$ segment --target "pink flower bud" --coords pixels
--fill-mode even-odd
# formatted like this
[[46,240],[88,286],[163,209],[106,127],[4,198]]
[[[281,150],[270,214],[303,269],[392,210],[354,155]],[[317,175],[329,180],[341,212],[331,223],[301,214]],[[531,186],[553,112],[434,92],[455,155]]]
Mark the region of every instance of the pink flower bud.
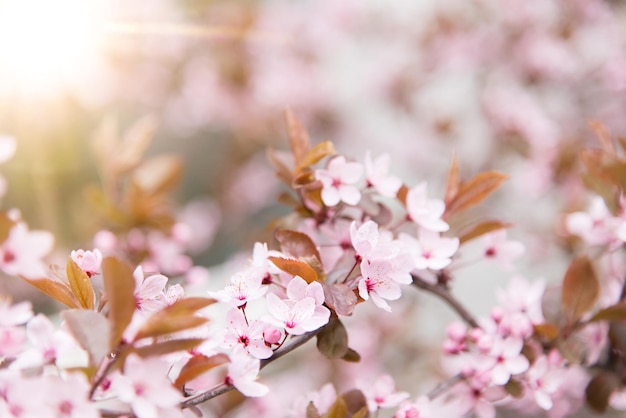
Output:
[[70,256],[73,261],[90,277],[94,275],[100,268],[102,261],[102,254],[97,248],[92,251],[85,251],[80,249],[78,250],[71,251]]
[[454,341],[459,342],[465,339],[467,333],[465,325],[459,322],[454,322],[448,326],[446,331],[448,338]]
[[282,334],[281,331],[276,328],[272,327],[267,327],[263,332],[263,337],[266,343],[273,344],[277,344],[280,340],[282,338]]

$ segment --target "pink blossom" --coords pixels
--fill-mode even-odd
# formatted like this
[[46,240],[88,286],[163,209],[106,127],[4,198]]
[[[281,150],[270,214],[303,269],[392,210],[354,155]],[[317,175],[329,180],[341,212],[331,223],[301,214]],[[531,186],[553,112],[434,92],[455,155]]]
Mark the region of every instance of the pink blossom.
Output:
[[167,284],[168,278],[160,274],[156,274],[145,277],[142,266],[138,266],[134,271],[133,274],[135,281],[135,289],[134,293],[136,302],[137,309],[142,312],[147,313],[153,313],[165,307],[166,303],[164,291],[165,285]]
[[520,241],[507,240],[507,231],[503,229],[484,235],[482,239],[484,257],[488,260],[492,260],[498,263],[505,269],[511,269],[512,265],[512,262],[524,253],[525,249],[524,245]]
[[164,298],[166,305],[171,305],[177,301],[183,298],[185,294],[184,288],[179,284],[175,284],[168,287],[164,295]]
[[594,245],[602,245],[613,244],[617,237],[616,232],[622,222],[611,215],[603,199],[596,195],[592,200],[589,208],[587,212],[575,212],[568,215],[565,220],[566,227],[569,232],[580,237],[589,244]]
[[422,396],[414,402],[407,401],[402,403],[399,408],[396,412],[393,418],[436,418],[432,413],[431,403],[427,396]]
[[366,257],[377,247],[379,240],[379,235],[378,224],[370,220],[357,227],[356,222],[352,222],[350,226],[350,235],[352,244],[357,254],[361,257]]
[[51,375],[45,376],[45,393],[44,398],[48,408],[48,417],[53,418],[97,418],[101,416],[93,402],[89,401],[89,395],[90,385],[83,375],[76,373],[72,373],[63,379],[57,376]]
[[367,151],[365,158],[365,162],[366,180],[368,184],[375,188],[380,195],[387,197],[395,197],[397,192],[402,185],[401,179],[397,177],[388,175],[390,160],[389,154],[384,154],[373,160],[372,160],[370,151]]
[[505,398],[507,394],[503,388],[499,386],[488,386],[482,377],[477,376],[477,378],[473,378],[463,384],[457,385],[452,389],[454,409],[458,411],[459,416],[467,414],[473,411],[474,415],[478,418],[496,418],[496,412],[494,403]]
[[373,302],[380,308],[389,312],[392,310],[385,300],[396,300],[400,298],[401,294],[401,289],[397,282],[391,279],[388,273],[392,270],[391,262],[384,260],[362,263],[361,269],[361,273],[363,277],[359,280],[358,287],[359,294],[363,299],[367,300],[371,297]]
[[150,357],[143,359],[131,353],[126,360],[123,374],[116,375],[112,378],[110,389],[121,401],[129,404],[138,418],[157,418],[167,412],[172,413],[182,399],[181,395],[172,385],[168,377],[169,365],[156,357]]
[[565,374],[557,367],[551,367],[547,356],[542,355],[537,359],[526,373],[524,377],[527,387],[532,392],[538,406],[545,410],[550,410],[553,405],[552,397],[564,381]]
[[[269,392],[269,388],[261,383],[257,382],[258,376],[260,369],[260,362],[258,359],[249,357],[246,351],[241,346],[236,346],[230,355],[231,362],[228,367],[228,373],[226,377],[226,383],[231,384],[244,395],[250,397],[260,397],[264,396]],[[267,296],[273,296],[271,294]]]
[[237,307],[244,305],[249,301],[261,298],[267,291],[267,286],[262,286],[263,278],[256,269],[250,269],[237,273],[231,277],[228,285],[222,290],[215,292],[208,292],[210,296],[215,298],[223,302],[228,302]]
[[419,228],[418,235],[418,240],[407,234],[401,234],[399,238],[401,242],[405,243],[412,259],[414,268],[420,270],[428,269],[435,270],[440,270],[448,266],[451,262],[451,257],[455,254],[459,247],[459,238],[449,238],[441,237],[439,233],[428,229]]
[[45,277],[46,273],[46,268],[41,259],[51,251],[54,241],[53,235],[46,231],[29,231],[27,225],[23,222],[19,222],[12,227],[7,239],[0,247],[0,268],[5,273],[11,275],[21,275],[31,278],[38,278]]
[[266,327],[263,332],[263,337],[266,343],[269,344],[278,344],[282,337],[282,334],[280,330],[276,328],[272,327]]
[[534,324],[538,324],[544,321],[541,304],[542,299],[545,289],[545,282],[540,279],[531,284],[529,281],[521,276],[515,276],[510,279],[507,289],[497,289],[496,292],[498,302],[504,311],[508,313],[520,313],[526,316]]
[[102,253],[97,248],[92,251],[85,251],[81,249],[71,251],[70,256],[73,261],[90,277],[96,274],[100,268],[102,261]]
[[367,404],[370,411],[375,411],[381,408],[392,408],[398,406],[402,401],[406,400],[410,395],[406,392],[396,392],[395,383],[392,377],[388,375],[381,375],[371,386],[363,387],[363,392],[367,400]]
[[224,340],[228,347],[231,348],[237,345],[241,346],[252,356],[259,359],[265,359],[270,357],[273,353],[272,349],[265,344],[264,334],[265,324],[260,321],[254,321],[249,324],[239,309],[231,309],[226,313],[227,325],[226,333]]
[[335,388],[332,383],[327,383],[317,391],[310,392],[296,399],[291,409],[289,416],[295,418],[299,418],[306,415],[307,408],[310,403],[314,405],[318,412],[323,415],[327,412],[337,399],[337,393]]
[[316,312],[316,303],[314,298],[310,297],[306,297],[298,301],[287,299],[282,300],[274,294],[270,292],[266,297],[268,310],[272,316],[267,318],[266,322],[285,328],[286,332],[292,335],[300,335],[319,328],[328,323],[330,312],[328,309],[323,313]]
[[26,334],[28,341],[33,347],[20,353],[15,361],[9,367],[16,370],[25,369],[39,368],[46,365],[55,364],[60,367],[83,367],[87,366],[88,360],[87,354],[71,336],[62,329],[56,330],[51,321],[45,315],[39,314],[28,322],[26,329]]
[[502,385],[506,384],[512,375],[518,375],[529,369],[529,361],[521,352],[524,344],[523,340],[518,338],[511,338],[501,339],[497,338],[493,343],[489,355],[495,363],[490,371],[493,385]]
[[441,218],[445,210],[445,205],[443,201],[438,199],[429,199],[427,193],[427,183],[424,181],[409,190],[406,199],[407,212],[411,220],[426,229],[439,232],[448,231],[449,225],[444,221]]
[[49,416],[50,411],[44,402],[44,396],[34,396],[34,394],[45,393],[42,387],[42,380],[35,378],[28,379],[23,378],[19,375],[13,375],[9,376],[5,374],[0,381],[0,387],[1,391],[0,398],[0,416],[8,418],[39,418]]
[[335,206],[342,201],[350,205],[354,205],[358,204],[361,198],[361,194],[359,190],[355,185],[360,179],[363,173],[363,166],[355,162],[347,162],[344,156],[338,156],[330,160],[327,169],[322,169],[316,170],[315,175],[318,180],[322,183],[322,200],[326,206]]
[[33,316],[32,305],[30,301],[24,301],[12,305],[10,299],[2,297],[0,297],[0,327],[6,327],[24,324]]

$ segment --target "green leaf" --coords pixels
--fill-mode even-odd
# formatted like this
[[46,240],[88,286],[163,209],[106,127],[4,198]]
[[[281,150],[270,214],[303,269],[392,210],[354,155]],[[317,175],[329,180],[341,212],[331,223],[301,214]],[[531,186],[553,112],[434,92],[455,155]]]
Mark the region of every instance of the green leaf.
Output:
[[348,341],[348,336],[345,327],[338,318],[331,318],[330,322],[317,334],[317,348],[323,355],[329,358],[342,358],[349,352]]
[[106,297],[108,301],[108,316],[110,324],[110,333],[109,348],[111,351],[121,342],[124,331],[130,323],[135,310],[136,304],[134,293],[135,287],[135,282],[132,271],[130,266],[115,258],[108,257],[103,260],[102,267],[102,275]]
[[212,356],[206,356],[202,354],[198,354],[189,359],[185,365],[182,368],[174,384],[178,388],[182,389],[186,383],[200,376],[210,370],[221,365],[229,362],[229,358],[226,354],[220,353]]
[[271,257],[266,258],[273,263],[281,270],[294,276],[299,276],[303,279],[308,283],[311,283],[318,280],[318,276],[314,269],[306,263],[301,261],[296,260],[270,256]]
[[68,257],[66,268],[66,273],[69,283],[70,288],[83,308],[91,310],[94,308],[95,302],[95,296],[93,286],[90,278],[86,272],[77,265],[71,257]]
[[615,373],[607,371],[601,371],[591,379],[586,388],[585,393],[588,405],[596,412],[603,413],[607,410],[610,397],[614,390],[620,386],[620,378]]
[[133,348],[133,352],[142,357],[159,356],[179,351],[187,351],[196,347],[206,340],[199,338],[191,338],[189,339],[180,339],[170,340]]
[[578,257],[573,260],[568,269],[563,280],[562,292],[561,297],[563,309],[570,323],[573,323],[592,308],[599,294],[599,284],[591,263],[590,259],[586,257]]
[[622,320],[626,319],[626,303],[622,302],[603,309],[597,312],[588,322],[607,321],[613,321]]
[[90,310],[79,309],[77,310],[71,310],[61,311],[61,317],[65,322],[71,334],[81,346],[84,349],[88,352],[91,366],[98,366],[103,358],[108,354],[109,335],[108,322],[106,318],[101,314]]

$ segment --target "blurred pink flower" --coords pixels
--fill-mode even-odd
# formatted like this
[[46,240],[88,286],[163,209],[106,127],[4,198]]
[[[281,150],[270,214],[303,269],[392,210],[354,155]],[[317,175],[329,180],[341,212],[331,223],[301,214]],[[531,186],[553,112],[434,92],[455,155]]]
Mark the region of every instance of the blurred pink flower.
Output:
[[402,185],[402,180],[397,177],[388,175],[390,160],[390,154],[385,154],[381,155],[374,160],[372,159],[370,151],[367,151],[365,158],[365,168],[367,185],[375,188],[377,192],[386,197],[395,197],[397,192]]
[[504,269],[512,269],[512,261],[519,257],[524,253],[525,249],[524,245],[520,241],[507,240],[507,231],[503,229],[484,235],[482,238],[483,250],[484,257],[488,260],[492,260],[499,263]]
[[439,233],[434,231],[423,228],[419,228],[417,240],[408,234],[400,234],[399,240],[405,244],[413,262],[413,268],[420,270],[428,269],[435,270],[440,270],[448,266],[451,262],[451,257],[455,254],[459,247],[459,238],[449,238],[441,237]]
[[226,377],[226,382],[233,385],[239,391],[244,395],[250,397],[260,397],[264,396],[269,392],[269,388],[257,381],[260,368],[260,362],[258,359],[249,357],[246,351],[241,346],[236,346],[230,355],[231,362],[228,367],[228,373]]
[[96,274],[99,269],[100,269],[102,261],[102,253],[97,248],[92,251],[87,251],[80,249],[71,251],[70,256],[73,261],[90,277]]
[[402,401],[406,400],[410,395],[406,392],[400,392],[396,391],[395,383],[392,377],[388,375],[382,375],[371,384],[362,388],[363,392],[367,400],[367,404],[370,411],[374,412],[381,408],[393,408],[399,405]]
[[424,181],[409,190],[406,199],[406,203],[408,215],[411,220],[419,225],[423,228],[434,231],[442,232],[449,230],[449,225],[444,221],[441,218],[445,210],[445,205],[443,201],[438,199],[429,199],[427,195],[427,183]]
[[41,259],[51,251],[54,241],[52,234],[46,231],[29,231],[27,225],[23,222],[19,222],[12,227],[7,239],[0,248],[0,267],[6,274],[13,275],[22,275],[29,278],[40,278],[46,276],[46,267]]

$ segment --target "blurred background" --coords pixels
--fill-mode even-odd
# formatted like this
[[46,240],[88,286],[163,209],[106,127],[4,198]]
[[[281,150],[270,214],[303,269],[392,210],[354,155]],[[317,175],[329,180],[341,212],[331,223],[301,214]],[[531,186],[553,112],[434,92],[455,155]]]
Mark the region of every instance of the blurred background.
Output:
[[[196,265],[219,266],[241,250],[248,254],[252,242],[269,240],[268,222],[288,212],[276,200],[281,189],[265,156],[268,148],[287,149],[283,110],[290,107],[301,120],[314,141],[332,140],[339,152],[362,162],[366,151],[392,154],[392,171],[411,186],[426,178],[434,196],[442,197],[446,172],[453,153],[458,156],[462,175],[467,178],[481,170],[497,169],[511,176],[509,182],[484,205],[481,217],[493,216],[515,224],[509,235],[526,243],[527,255],[519,270],[526,276],[560,280],[570,249],[561,238],[560,213],[586,207],[586,195],[579,179],[578,150],[596,140],[588,122],[596,119],[616,135],[626,135],[626,5],[622,1],[592,0],[365,0],[267,1],[171,0],[154,1],[0,0],[0,133],[17,138],[17,155],[0,168],[9,184],[2,206],[19,208],[31,228],[53,231],[63,258],[73,248],[92,248],[94,232],[111,226],[90,201],[89,187],[99,183],[106,166],[91,139],[107,125],[123,133],[147,115],[155,122],[154,139],[146,154],[176,153],[182,157],[184,172],[172,198],[176,214],[200,217],[204,235],[193,254]],[[478,314],[489,313],[494,288],[507,282],[510,272],[470,267],[459,270],[454,292]],[[20,294],[8,277],[0,289]],[[427,329],[442,335],[440,323],[432,323]]]

